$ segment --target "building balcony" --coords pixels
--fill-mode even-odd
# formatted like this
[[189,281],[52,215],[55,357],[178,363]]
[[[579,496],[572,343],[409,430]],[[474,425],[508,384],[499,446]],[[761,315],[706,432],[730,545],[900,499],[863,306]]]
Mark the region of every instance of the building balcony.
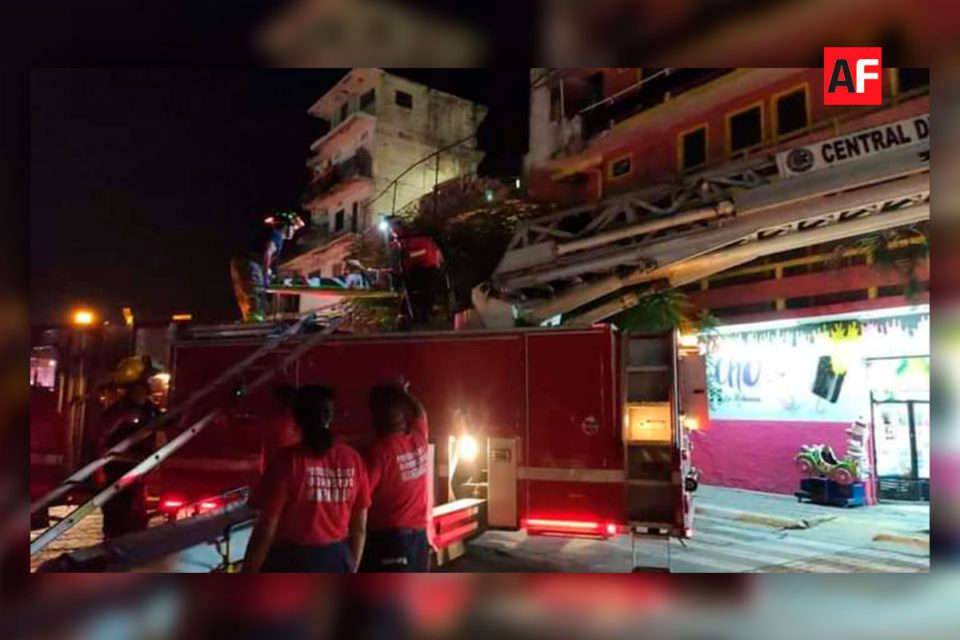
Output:
[[320,197],[333,193],[341,187],[357,181],[365,181],[373,179],[372,166],[372,158],[369,152],[361,148],[351,158],[329,166],[316,175],[304,192],[301,205],[305,206]]
[[310,150],[316,154],[308,163],[315,162],[326,150],[335,148],[339,145],[346,145],[354,141],[365,133],[371,136],[375,127],[376,119],[372,106],[359,107],[351,112],[340,122],[325,132],[310,145]]

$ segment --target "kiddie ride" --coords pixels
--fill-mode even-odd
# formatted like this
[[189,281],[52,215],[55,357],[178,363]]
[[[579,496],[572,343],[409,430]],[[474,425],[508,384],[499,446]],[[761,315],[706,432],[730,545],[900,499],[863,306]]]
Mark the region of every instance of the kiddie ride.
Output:
[[828,444],[803,445],[795,457],[795,462],[801,473],[805,476],[800,483],[800,490],[794,493],[799,500],[807,499],[814,503],[841,506],[859,506],[864,504],[864,489],[862,480],[869,476],[869,465],[864,448],[867,431],[866,425],[860,421],[855,421],[846,431],[849,436],[847,452],[843,458],[838,458],[832,448]]

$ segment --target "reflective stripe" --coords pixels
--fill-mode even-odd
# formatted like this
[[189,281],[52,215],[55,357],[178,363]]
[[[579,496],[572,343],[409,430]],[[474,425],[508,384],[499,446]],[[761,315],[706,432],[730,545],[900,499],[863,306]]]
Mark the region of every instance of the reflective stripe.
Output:
[[518,478],[522,479],[538,481],[608,483],[623,483],[626,477],[623,469],[570,468],[538,467],[519,467],[518,472]]
[[[626,475],[623,469],[570,468],[552,467],[518,467],[516,476],[519,480],[580,482],[605,483],[622,483],[626,481]],[[440,463],[437,467],[437,475],[444,478],[448,477],[448,465]],[[658,482],[658,484],[670,484],[668,483]]]
[[182,469],[212,471],[255,471],[259,472],[261,468],[261,457],[241,459],[221,458],[172,458],[165,463],[165,468]]

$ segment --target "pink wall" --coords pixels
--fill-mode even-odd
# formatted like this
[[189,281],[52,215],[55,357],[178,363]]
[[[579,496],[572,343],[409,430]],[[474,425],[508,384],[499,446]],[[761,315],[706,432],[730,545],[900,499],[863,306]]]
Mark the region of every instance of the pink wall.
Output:
[[[840,457],[846,452],[847,435],[844,430],[850,425],[845,422],[794,422],[751,420],[738,421],[712,419],[707,430],[691,434],[693,464],[700,470],[700,480],[703,484],[738,488],[791,495],[798,489],[801,475],[792,460],[803,444],[829,444]],[[875,503],[873,483],[869,482],[865,488],[869,504]]]

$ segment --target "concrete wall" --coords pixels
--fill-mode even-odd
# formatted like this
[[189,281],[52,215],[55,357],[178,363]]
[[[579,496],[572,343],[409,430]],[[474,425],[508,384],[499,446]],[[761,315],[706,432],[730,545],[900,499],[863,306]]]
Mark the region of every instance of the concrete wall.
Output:
[[[377,95],[377,128],[373,154],[375,183],[374,193],[378,194],[387,189],[382,198],[372,203],[373,215],[390,213],[394,206],[393,180],[420,160],[447,146],[467,138],[475,133],[486,114],[486,108],[471,102],[389,74],[384,74]],[[439,172],[435,158],[428,160],[404,174],[396,186],[396,209],[400,208],[432,190],[435,184],[465,174],[474,173],[483,155],[471,140],[440,153]],[[409,108],[397,105],[397,92],[404,92],[411,96],[412,104]]]
[[[693,465],[701,472],[700,481],[705,484],[784,494],[792,494],[799,489],[799,481],[803,477],[794,463],[794,456],[804,444],[828,444],[841,457],[846,450],[848,437],[844,430],[850,425],[846,422],[805,422],[742,420],[711,420],[708,430],[691,433]],[[876,502],[873,478],[865,486],[870,504]]]

